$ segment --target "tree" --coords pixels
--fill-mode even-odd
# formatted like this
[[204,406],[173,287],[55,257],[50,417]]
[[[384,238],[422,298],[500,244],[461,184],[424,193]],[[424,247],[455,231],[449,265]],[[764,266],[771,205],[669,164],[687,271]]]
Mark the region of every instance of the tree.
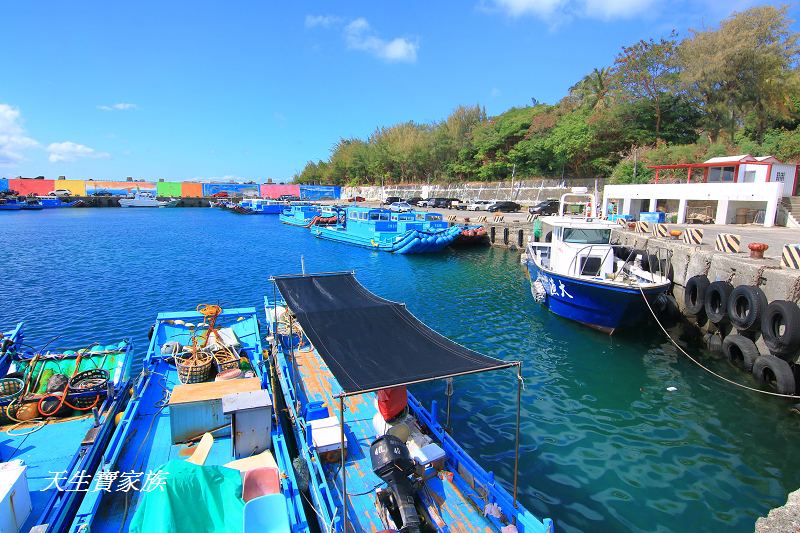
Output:
[[682,67],[681,82],[695,97],[703,109],[710,138],[715,142],[720,132],[727,128],[732,141],[735,136],[736,129],[747,124],[759,142],[774,121],[791,113],[791,98],[799,52],[797,34],[791,31],[791,22],[787,17],[787,7],[760,6],[734,15],[722,22],[718,30],[692,31],[691,37],[682,42],[679,49],[679,59]]
[[669,39],[662,38],[658,41],[652,40],[642,40],[631,46],[623,48],[622,52],[615,60],[615,73],[617,81],[625,91],[634,97],[647,99],[652,102],[655,116],[655,138],[660,141],[662,114],[662,103],[665,97],[676,92],[678,85],[678,71],[676,54],[677,44],[675,39],[676,35],[673,31]]
[[599,69],[595,68],[591,73],[583,78],[569,90],[569,96],[578,106],[587,107],[592,110],[602,110],[607,108],[611,105],[612,99],[611,79],[612,75],[612,68],[604,67]]

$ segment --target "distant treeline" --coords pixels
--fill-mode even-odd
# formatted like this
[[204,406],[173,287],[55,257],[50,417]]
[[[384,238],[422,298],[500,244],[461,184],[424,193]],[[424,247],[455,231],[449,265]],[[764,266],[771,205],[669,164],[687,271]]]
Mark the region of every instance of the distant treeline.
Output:
[[568,95],[554,105],[542,104],[514,108],[490,118],[480,106],[460,106],[441,122],[423,124],[408,122],[379,128],[367,139],[340,139],[327,161],[308,162],[294,182],[346,185],[416,182],[498,181],[520,176],[610,177],[615,182],[646,182],[653,176],[645,165],[690,162],[730,153],[770,154],[787,161],[800,160],[800,86],[798,34],[791,31],[786,7],[761,6],[730,16],[716,30],[692,31],[682,40],[675,32],[665,38],[643,40],[622,49],[612,66],[594,69],[570,89]]

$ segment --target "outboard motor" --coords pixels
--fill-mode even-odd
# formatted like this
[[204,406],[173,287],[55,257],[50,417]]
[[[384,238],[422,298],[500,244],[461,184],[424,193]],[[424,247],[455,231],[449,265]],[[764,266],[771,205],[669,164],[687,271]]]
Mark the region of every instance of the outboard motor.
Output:
[[418,533],[420,524],[420,519],[415,506],[415,499],[409,477],[415,470],[415,465],[404,442],[392,435],[386,434],[375,440],[371,445],[370,449],[373,472],[387,483],[387,487],[392,495],[396,509],[401,517],[402,525],[399,531]]

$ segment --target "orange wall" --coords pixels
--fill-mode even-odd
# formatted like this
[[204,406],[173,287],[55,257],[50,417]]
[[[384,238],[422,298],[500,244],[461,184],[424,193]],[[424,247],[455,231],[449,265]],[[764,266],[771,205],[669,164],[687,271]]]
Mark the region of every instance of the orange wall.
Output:
[[9,188],[16,191],[22,195],[34,194],[37,195],[45,195],[54,190],[54,180],[18,179],[9,179]]
[[203,186],[201,183],[187,182],[183,182],[181,186],[181,197],[203,197]]

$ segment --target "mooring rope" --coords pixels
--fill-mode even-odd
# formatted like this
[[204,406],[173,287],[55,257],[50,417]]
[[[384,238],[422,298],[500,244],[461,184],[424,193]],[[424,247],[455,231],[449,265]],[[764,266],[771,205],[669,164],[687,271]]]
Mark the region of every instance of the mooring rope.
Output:
[[693,357],[687,352],[673,339],[656,315],[645,295],[640,284],[639,289],[646,304],[656,322],[665,335],[674,346],[684,355],[701,368],[712,375],[728,383],[747,390],[758,393],[771,396],[794,399],[800,399],[800,396],[783,394],[759,389],[742,384],[725,377],[715,372],[704,365]]

